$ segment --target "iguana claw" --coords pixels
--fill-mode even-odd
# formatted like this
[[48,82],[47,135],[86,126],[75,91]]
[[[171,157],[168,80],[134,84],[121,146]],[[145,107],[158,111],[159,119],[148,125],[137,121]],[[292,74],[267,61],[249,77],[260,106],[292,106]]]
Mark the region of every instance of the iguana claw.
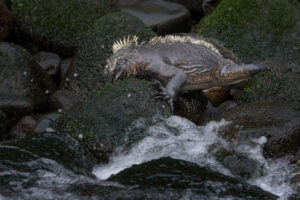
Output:
[[155,94],[154,98],[163,100],[167,101],[170,107],[172,114],[174,111],[174,105],[173,101],[174,97],[173,93],[167,88],[162,86],[162,84],[158,81],[154,81],[155,86],[158,87],[159,92],[160,91],[156,96]]

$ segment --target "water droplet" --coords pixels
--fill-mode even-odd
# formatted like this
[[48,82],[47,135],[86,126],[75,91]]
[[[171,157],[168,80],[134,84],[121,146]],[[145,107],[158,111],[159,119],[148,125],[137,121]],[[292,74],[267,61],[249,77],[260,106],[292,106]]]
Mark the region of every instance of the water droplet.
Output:
[[126,96],[129,98],[132,96],[130,93]]
[[66,81],[69,81],[69,78],[66,78]]
[[31,79],[30,82],[33,82],[34,80],[35,79]]
[[79,134],[78,137],[79,139],[83,139],[83,134]]
[[45,94],[49,94],[49,90],[47,90],[46,89]]
[[102,45],[101,48],[104,48],[104,45]]
[[25,77],[27,75],[27,71],[25,71],[23,73]]
[[62,109],[58,109],[58,112],[61,113],[62,111]]
[[73,75],[75,78],[79,76],[77,75],[79,74],[75,73]]

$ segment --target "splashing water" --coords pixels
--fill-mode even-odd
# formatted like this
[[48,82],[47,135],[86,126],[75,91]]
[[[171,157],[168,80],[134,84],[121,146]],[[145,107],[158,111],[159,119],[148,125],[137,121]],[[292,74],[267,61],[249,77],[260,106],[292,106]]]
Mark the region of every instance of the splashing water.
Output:
[[209,167],[226,175],[234,176],[233,174],[209,152],[209,147],[215,143],[224,147],[230,147],[239,153],[245,153],[248,157],[253,159],[264,166],[264,175],[259,177],[249,179],[248,182],[270,192],[280,196],[284,194],[292,192],[291,186],[285,182],[288,174],[291,174],[292,169],[288,165],[288,159],[275,160],[275,161],[267,160],[263,157],[262,150],[263,144],[267,141],[266,137],[254,138],[248,143],[238,144],[230,143],[218,136],[219,129],[232,123],[224,120],[217,122],[213,121],[203,126],[197,126],[187,119],[177,116],[172,116],[151,126],[146,131],[148,136],[138,142],[128,150],[120,148],[110,157],[110,163],[103,165],[98,165],[94,168],[93,172],[98,178],[103,180],[109,178],[110,176],[130,167],[135,164],[140,164],[155,159],[168,156],[176,159],[180,159],[196,163],[200,165]]

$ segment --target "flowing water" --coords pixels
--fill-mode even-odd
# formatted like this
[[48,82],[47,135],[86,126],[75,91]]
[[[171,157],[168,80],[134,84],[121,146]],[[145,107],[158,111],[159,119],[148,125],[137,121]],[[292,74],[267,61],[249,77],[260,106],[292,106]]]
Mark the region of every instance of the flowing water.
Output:
[[[129,148],[125,146],[117,149],[110,159],[110,163],[103,165],[99,165],[94,168],[93,173],[100,179],[104,180],[117,173],[135,164],[138,164],[155,159],[168,156],[174,158],[189,161],[203,166],[207,166],[226,175],[235,176],[232,172],[223,165],[210,150],[213,145],[229,149],[241,154],[245,155],[249,158],[256,161],[259,165],[263,167],[263,171],[256,176],[245,179],[250,184],[258,186],[265,190],[282,197],[283,198],[293,191],[286,178],[292,173],[293,167],[289,165],[289,158],[287,157],[276,160],[267,160],[263,157],[262,150],[263,145],[267,141],[266,137],[254,138],[246,142],[240,144],[227,141],[218,136],[218,131],[223,127],[231,123],[222,119],[220,122],[210,122],[204,126],[198,126],[184,118],[176,116],[172,116],[149,127],[146,132],[146,137]],[[130,133],[125,134],[130,135]]]

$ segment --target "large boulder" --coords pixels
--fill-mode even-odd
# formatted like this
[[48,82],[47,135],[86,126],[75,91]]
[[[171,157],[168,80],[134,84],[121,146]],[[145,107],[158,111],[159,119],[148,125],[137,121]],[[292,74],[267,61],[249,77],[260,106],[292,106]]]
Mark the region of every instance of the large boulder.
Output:
[[[104,73],[104,68],[106,61],[112,53],[112,46],[115,41],[131,35],[137,35],[140,39],[140,41],[145,41],[155,36],[154,32],[142,22],[138,19],[126,13],[120,12],[109,14],[97,21],[88,31],[79,45],[79,47],[71,65],[60,87],[63,92],[56,94],[55,98],[52,98],[53,105],[64,105],[64,103],[60,103],[60,101],[69,102],[73,103],[75,101],[66,101],[67,96],[71,96],[68,91],[70,91],[74,94],[72,98],[73,100],[79,97],[85,96],[94,90],[98,90],[102,88],[108,80]],[[66,97],[66,98],[62,98],[61,96]]]
[[12,32],[13,28],[13,19],[11,14],[6,5],[6,1],[4,0],[0,0],[0,42],[3,41],[4,41],[9,37],[11,32]]
[[108,180],[117,181],[125,185],[135,186],[135,189],[139,188],[143,189],[144,188],[150,189],[151,188],[158,188],[164,191],[174,189],[178,192],[183,192],[188,189],[190,195],[193,195],[197,199],[217,199],[230,196],[231,198],[238,199],[277,199],[276,196],[257,187],[250,185],[238,180],[211,170],[209,169],[187,161],[174,159],[169,157],[164,157],[158,159],[143,163],[139,165],[134,165],[131,167],[126,169],[115,175],[111,176]]
[[120,7],[123,11],[128,13],[140,19],[147,25],[153,29],[158,35],[163,35],[172,33],[177,32],[185,32],[189,30],[191,25],[191,20],[189,11],[185,7],[175,3],[168,2],[161,0],[139,0],[135,1],[132,1],[126,4],[125,3],[121,3]]
[[[285,62],[292,60],[300,64],[299,56],[300,54],[300,39],[299,35],[300,25],[300,13],[296,6],[290,1],[282,0],[267,1],[257,0],[245,0],[241,1],[229,0],[222,0],[216,9],[199,24],[199,33],[205,36],[216,38],[223,42],[225,46],[232,50],[245,62],[263,61],[267,58],[271,57],[277,60]],[[295,5],[299,3],[294,1]]]
[[[144,131],[151,122],[154,116],[161,115],[165,115],[169,114],[168,105],[153,98],[153,97],[157,92],[151,84],[151,82],[137,79],[127,79],[129,80],[120,81],[101,90],[95,92],[88,96],[83,98],[78,102],[63,112],[61,117],[56,122],[52,124],[53,128],[61,132],[67,132],[73,137],[81,140],[89,149],[98,160],[100,162],[104,162],[108,161],[108,157],[113,150],[115,148],[122,144],[129,143],[128,145],[144,137]],[[145,124],[145,126],[133,128],[128,132],[125,130],[136,121]]]
[[78,47],[78,42],[83,39],[83,35],[89,27],[98,19],[113,10],[117,10],[114,1],[106,0],[101,1],[87,0],[89,1],[81,0],[54,0],[50,1],[46,0],[12,0],[12,6],[11,8],[13,16],[18,27],[25,36],[44,48],[51,51],[57,52],[65,56],[69,56],[74,54],[76,47]]
[[269,157],[276,158],[289,154],[295,155],[300,145],[300,112],[295,109],[286,103],[282,102],[267,102],[263,103],[251,103],[238,106],[228,111],[224,115],[224,119],[235,122],[223,132],[223,136],[228,139],[234,140],[238,143],[242,143],[249,140],[249,138],[258,138],[265,136],[268,141],[264,144],[263,151],[264,157],[269,158]]

